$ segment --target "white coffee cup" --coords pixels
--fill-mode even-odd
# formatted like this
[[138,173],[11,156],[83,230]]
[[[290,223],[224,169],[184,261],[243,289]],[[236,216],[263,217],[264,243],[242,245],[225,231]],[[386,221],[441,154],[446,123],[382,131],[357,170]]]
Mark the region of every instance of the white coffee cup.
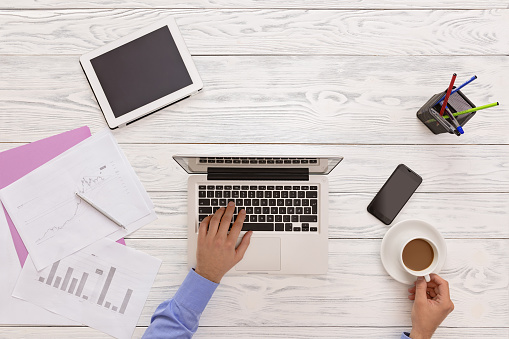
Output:
[[[438,248],[434,242],[430,239],[425,237],[419,236],[421,237],[417,237],[411,238],[405,242],[401,248],[400,253],[400,262],[402,266],[408,273],[417,277],[421,277],[421,276],[425,278],[426,282],[430,282],[430,278],[429,274],[433,272],[436,268],[438,264],[439,255],[440,255]],[[413,240],[417,239],[421,239],[427,242],[431,247],[433,251],[433,260],[429,266],[423,270],[415,271],[409,268],[404,264],[403,259],[403,251],[407,244]]]

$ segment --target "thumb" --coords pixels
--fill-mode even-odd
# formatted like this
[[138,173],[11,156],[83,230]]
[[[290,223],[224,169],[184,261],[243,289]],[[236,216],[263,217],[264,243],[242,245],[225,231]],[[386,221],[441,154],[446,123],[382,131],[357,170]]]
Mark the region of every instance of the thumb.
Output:
[[420,302],[425,302],[427,299],[426,292],[427,288],[427,284],[424,278],[425,277],[418,277],[416,281],[415,301]]
[[236,249],[236,252],[235,259],[237,263],[241,261],[250,243],[250,239],[252,235],[252,233],[254,232],[250,231],[244,235],[241,242]]

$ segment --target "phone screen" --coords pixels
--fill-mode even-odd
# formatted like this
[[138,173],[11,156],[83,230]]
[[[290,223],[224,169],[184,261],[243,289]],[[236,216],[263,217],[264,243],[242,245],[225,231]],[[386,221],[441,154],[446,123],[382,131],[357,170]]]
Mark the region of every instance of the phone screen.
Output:
[[392,174],[374,198],[368,207],[368,211],[383,222],[385,224],[389,225],[394,219],[415,191],[422,181],[422,178],[405,165],[400,164]]

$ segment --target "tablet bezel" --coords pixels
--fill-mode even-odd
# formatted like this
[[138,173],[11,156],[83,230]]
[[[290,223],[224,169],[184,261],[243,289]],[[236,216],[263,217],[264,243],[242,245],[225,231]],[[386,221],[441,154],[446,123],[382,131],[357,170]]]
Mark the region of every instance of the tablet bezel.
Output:
[[[170,17],[145,27],[133,33],[118,39],[103,46],[80,57],[80,62],[109,127],[113,129],[133,121],[191,95],[196,93],[203,88],[203,83],[199,75],[195,65],[174,19]],[[91,60],[116,48],[165,26],[169,28],[170,32],[192,81],[192,84],[129,112],[117,118],[114,114],[92,65]]]

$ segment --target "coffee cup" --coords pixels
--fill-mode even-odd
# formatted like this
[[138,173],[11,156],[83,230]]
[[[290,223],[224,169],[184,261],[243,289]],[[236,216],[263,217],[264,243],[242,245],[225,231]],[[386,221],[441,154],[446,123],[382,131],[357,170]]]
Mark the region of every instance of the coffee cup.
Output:
[[435,270],[438,264],[439,255],[440,255],[438,248],[434,242],[428,238],[422,237],[414,237],[405,242],[401,248],[400,257],[400,262],[402,266],[408,273],[417,277],[423,276],[427,283],[431,280],[429,274]]

